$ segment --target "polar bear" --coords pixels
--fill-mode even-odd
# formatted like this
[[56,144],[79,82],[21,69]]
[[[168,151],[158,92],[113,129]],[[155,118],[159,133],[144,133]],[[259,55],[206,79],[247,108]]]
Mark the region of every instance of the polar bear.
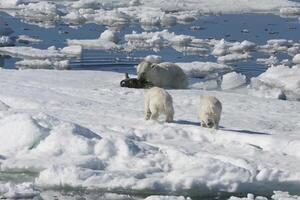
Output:
[[173,120],[174,112],[173,105],[173,101],[171,96],[168,92],[161,88],[157,87],[152,87],[154,88],[149,89],[145,95],[144,103],[145,119],[145,120],[149,120],[149,119],[153,120],[157,120],[160,114],[163,113],[166,117],[165,121],[168,122],[172,122]]
[[186,75],[181,68],[177,65],[173,63],[167,62],[157,63],[153,63],[145,61],[142,61],[137,67],[137,78],[141,80],[142,79],[152,83],[155,86],[164,88],[183,89],[187,88],[188,84],[188,80]]
[[222,105],[221,103],[216,97],[212,96],[201,96],[200,99],[200,112],[199,116],[202,128],[203,127],[205,127],[218,129],[222,110]]

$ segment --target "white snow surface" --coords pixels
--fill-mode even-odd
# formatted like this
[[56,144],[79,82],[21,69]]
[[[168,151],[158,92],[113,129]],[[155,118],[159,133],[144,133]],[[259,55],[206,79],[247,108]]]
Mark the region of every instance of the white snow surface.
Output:
[[[110,191],[130,191],[181,192],[187,190],[197,194],[210,194],[217,191],[238,192],[249,192],[282,190],[297,193],[300,183],[300,140],[299,131],[300,127],[299,102],[262,99],[245,95],[219,92],[210,92],[192,89],[186,90],[168,90],[172,96],[175,110],[175,123],[144,121],[143,104],[144,89],[119,88],[119,83],[123,78],[123,74],[111,72],[89,71],[64,71],[28,70],[0,70],[0,86],[6,90],[0,90],[0,139],[2,143],[0,147],[0,171],[5,172],[33,172],[37,173],[34,185],[43,188],[65,188],[80,187]],[[198,111],[200,95],[214,95],[222,102],[223,108],[220,125],[221,129],[216,131],[199,127]]]

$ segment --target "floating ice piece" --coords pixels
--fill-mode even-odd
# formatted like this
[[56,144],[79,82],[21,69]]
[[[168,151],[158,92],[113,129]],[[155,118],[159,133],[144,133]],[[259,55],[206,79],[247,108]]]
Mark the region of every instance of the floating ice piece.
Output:
[[[224,40],[226,39],[222,39],[219,41],[214,41],[217,43],[215,43],[212,51],[212,55],[217,56],[224,56],[228,54],[232,54],[248,52],[254,50],[256,46],[256,44],[252,42],[250,42],[246,40],[240,43],[241,42],[237,42],[231,43]],[[213,42],[212,40],[211,43]]]
[[14,45],[14,41],[8,36],[0,36],[0,47],[6,46],[10,46]]
[[79,50],[78,46],[76,47],[69,47],[62,49],[57,49],[54,47],[50,47],[47,49],[39,49],[31,47],[25,47],[19,46],[17,47],[0,47],[0,54],[3,55],[8,55],[19,58],[36,59],[41,59],[39,60],[46,59],[50,59],[63,60],[67,58],[74,57],[78,56]]
[[26,35],[19,35],[17,39],[17,42],[22,43],[28,44],[29,43],[38,43],[42,42],[42,40],[35,37],[30,36]]
[[26,2],[26,0],[8,0],[10,1],[6,0],[0,0],[0,8],[6,8],[4,9],[11,8],[16,8],[16,7],[24,2]]
[[294,44],[295,46],[295,42],[293,40],[279,39],[270,39],[272,40],[268,40],[266,45],[259,46],[257,49],[260,51],[268,53],[273,53],[271,54],[278,52],[287,52],[289,48],[293,47]]
[[286,16],[295,16],[300,15],[300,8],[298,7],[284,7],[286,8],[281,8],[280,10],[280,14]]
[[[281,66],[273,66],[269,68],[268,69],[268,70],[257,77],[251,79],[251,88],[255,90],[251,93],[253,94],[257,93],[255,91],[256,91],[261,94],[264,93],[269,94],[273,94],[272,96],[283,99],[284,99],[285,96],[287,99],[299,100],[300,98],[300,69],[297,65],[291,68],[287,66],[279,65]],[[266,96],[269,97],[271,96]]]
[[[295,195],[291,195],[287,192],[279,191],[273,191],[274,194],[271,196],[271,200],[300,200],[300,196]],[[268,200],[269,198],[261,196],[255,196],[252,194],[247,194],[247,197],[238,197],[232,196],[228,199],[231,200]]]
[[69,69],[69,60],[65,60],[59,61],[51,60],[47,59],[43,60],[28,60],[24,59],[26,60],[18,61],[14,64],[16,65],[15,67],[19,69],[53,69],[64,70]]
[[292,62],[296,64],[300,64],[300,54],[297,54],[293,57]]
[[85,23],[87,19],[83,16],[82,15],[79,11],[75,10],[68,13],[68,14],[62,17],[63,20],[68,23],[72,25],[78,25],[83,24]]
[[55,3],[51,3],[44,1],[41,2],[25,4],[22,4],[17,7],[21,10],[19,10],[17,11],[18,15],[23,17],[25,18],[34,19],[38,19],[38,21],[55,21],[59,19],[60,11],[59,11],[57,6]]
[[227,42],[223,39],[219,41],[214,47],[212,53],[212,55],[217,56],[222,56],[226,55],[229,51],[228,49],[230,46],[228,42]]
[[116,36],[116,32],[114,31],[109,30],[105,30],[102,34],[101,32],[100,39],[101,39],[105,41],[109,41],[114,43],[118,43],[120,39]]
[[152,63],[160,63],[164,61],[161,56],[155,55],[149,55],[145,57],[144,60],[145,61]]
[[78,0],[80,1],[73,2],[71,5],[72,8],[77,9],[98,9],[103,8],[103,5],[97,0]]
[[[144,32],[140,33],[132,32],[132,34],[126,34],[124,38],[127,43],[125,46],[125,50],[129,51],[135,49],[155,49],[160,50],[160,48],[170,46],[177,50],[178,47],[185,47],[189,45],[195,37],[184,35],[176,35],[173,33],[168,32],[168,30],[162,30],[164,31],[156,32]],[[180,51],[184,51],[184,49],[180,48]]]
[[81,46],[85,49],[94,49],[111,50],[115,50],[120,48],[121,47],[114,42],[118,42],[118,38],[115,35],[115,33],[109,30],[107,30],[103,32],[98,39],[90,40],[80,40],[72,39],[74,40],[68,39],[66,44],[71,45]]
[[87,15],[88,19],[95,22],[95,23],[100,24],[117,27],[126,25],[127,24],[130,22],[130,17],[126,14],[117,10],[118,9],[110,10],[106,10],[100,9],[102,10],[96,10],[94,14]]
[[143,200],[191,200],[191,198],[189,197],[185,198],[184,196],[166,196],[152,195],[153,196],[149,196]]
[[242,52],[251,51],[255,49],[256,45],[255,43],[245,40],[243,42],[239,43],[240,42],[236,43],[234,43],[233,42],[232,47],[229,48],[229,51],[238,52]]
[[65,54],[68,55],[74,55],[78,57],[80,57],[82,53],[83,49],[82,51],[82,46],[78,45],[71,45],[73,46],[68,46],[61,49],[60,52]]
[[263,64],[268,66],[277,65],[279,62],[278,58],[275,56],[272,55],[268,58],[258,58],[257,61],[258,64]]
[[239,87],[246,84],[246,76],[239,73],[233,72],[229,73],[228,73],[224,75],[223,75],[221,87],[223,90],[232,89]]
[[253,57],[247,53],[242,53],[244,54],[238,53],[231,53],[233,54],[229,54],[224,56],[218,57],[217,61],[220,63],[230,63],[244,61],[249,59]]
[[191,77],[205,77],[211,74],[220,73],[225,73],[233,70],[233,68],[227,65],[210,62],[193,62],[189,63],[175,63],[180,66],[187,75]]
[[26,183],[16,184],[11,183],[1,184],[0,182],[0,197],[6,199],[31,199],[38,195],[39,195],[40,192],[34,187],[33,183],[25,182]]

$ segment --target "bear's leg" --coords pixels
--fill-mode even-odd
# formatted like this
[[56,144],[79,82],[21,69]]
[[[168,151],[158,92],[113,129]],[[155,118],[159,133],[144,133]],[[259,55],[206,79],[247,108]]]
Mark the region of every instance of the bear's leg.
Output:
[[149,101],[147,100],[145,100],[144,107],[145,116],[145,120],[149,120],[151,115],[151,111],[149,107]]
[[173,112],[170,111],[165,113],[166,117],[166,122],[171,123],[169,122],[173,122],[173,114],[174,116]]
[[151,120],[157,120],[159,116],[159,111],[157,109],[153,109],[151,113],[152,113],[151,116]]
[[151,111],[149,110],[146,111],[145,120],[149,120],[151,115]]
[[219,121],[217,119],[214,123],[214,124],[213,128],[216,129],[220,128],[219,127]]

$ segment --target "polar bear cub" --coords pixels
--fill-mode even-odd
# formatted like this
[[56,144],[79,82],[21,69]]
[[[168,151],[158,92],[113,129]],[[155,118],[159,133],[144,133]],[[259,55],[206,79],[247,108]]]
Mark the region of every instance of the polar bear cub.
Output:
[[222,105],[221,103],[216,97],[212,96],[201,96],[200,99],[200,112],[199,116],[202,128],[203,127],[205,127],[218,129],[222,110]]
[[158,87],[167,88],[180,89],[184,89],[188,87],[188,79],[186,75],[181,68],[177,65],[173,63],[168,62],[158,63],[151,63],[146,61],[142,61],[137,67],[137,75],[139,80],[145,80],[152,83],[154,85]]
[[145,119],[147,120],[151,119],[152,120],[157,120],[159,116],[162,112],[166,117],[166,122],[172,122],[173,120],[174,112],[173,105],[173,101],[171,96],[168,92],[161,88],[157,87],[152,87],[154,88],[149,89],[145,95],[144,103]]

